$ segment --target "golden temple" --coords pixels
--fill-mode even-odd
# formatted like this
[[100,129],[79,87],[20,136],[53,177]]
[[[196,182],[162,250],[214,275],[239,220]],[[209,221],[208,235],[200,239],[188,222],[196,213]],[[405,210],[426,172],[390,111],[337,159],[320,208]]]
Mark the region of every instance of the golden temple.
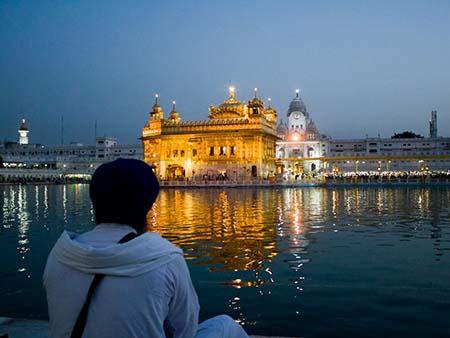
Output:
[[180,115],[176,110],[175,101],[168,118],[164,119],[164,112],[159,104],[157,94],[148,121],[142,130],[142,139],[144,150],[144,160],[152,166],[160,179],[229,179],[266,178],[275,175],[275,148],[278,137],[276,132],[277,112],[271,106],[265,107],[264,102],[258,97],[256,87],[254,97],[246,103],[239,101],[235,94],[235,88],[231,86],[229,90],[229,96],[221,105],[209,107],[209,119],[202,121],[182,121]]

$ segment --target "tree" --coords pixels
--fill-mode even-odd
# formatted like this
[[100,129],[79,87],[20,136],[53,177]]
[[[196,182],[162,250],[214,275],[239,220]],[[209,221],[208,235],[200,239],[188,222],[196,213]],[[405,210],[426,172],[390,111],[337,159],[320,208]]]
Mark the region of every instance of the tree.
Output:
[[400,133],[396,133],[392,136],[390,137],[393,139],[404,139],[421,138],[425,138],[419,134],[415,134],[414,132],[410,131],[404,131]]

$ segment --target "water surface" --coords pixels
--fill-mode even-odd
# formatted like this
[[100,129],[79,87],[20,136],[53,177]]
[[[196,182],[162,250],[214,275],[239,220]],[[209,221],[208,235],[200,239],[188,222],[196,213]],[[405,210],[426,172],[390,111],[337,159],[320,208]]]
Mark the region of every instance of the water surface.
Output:
[[[148,216],[149,227],[183,248],[200,301],[202,319],[225,312],[240,322],[251,333],[316,337],[344,336],[351,337],[405,336],[412,337],[441,337],[450,335],[450,325],[447,319],[450,315],[450,189],[395,188],[335,189],[318,188],[288,189],[172,189],[162,190],[156,204]],[[64,229],[81,232],[91,229],[94,225],[87,185],[38,186],[0,186],[0,243],[2,258],[0,273],[0,315],[36,318],[47,318],[45,296],[42,286],[42,272],[50,249]]]

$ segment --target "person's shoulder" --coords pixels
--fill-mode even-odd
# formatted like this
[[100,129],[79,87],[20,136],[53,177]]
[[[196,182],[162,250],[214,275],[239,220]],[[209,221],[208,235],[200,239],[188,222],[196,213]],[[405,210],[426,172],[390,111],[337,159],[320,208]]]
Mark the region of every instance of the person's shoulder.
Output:
[[182,249],[177,246],[165,238],[161,236],[158,232],[147,232],[137,237],[138,241],[142,242],[148,245],[151,245],[153,249],[157,248],[166,249],[170,249],[182,254],[183,253]]

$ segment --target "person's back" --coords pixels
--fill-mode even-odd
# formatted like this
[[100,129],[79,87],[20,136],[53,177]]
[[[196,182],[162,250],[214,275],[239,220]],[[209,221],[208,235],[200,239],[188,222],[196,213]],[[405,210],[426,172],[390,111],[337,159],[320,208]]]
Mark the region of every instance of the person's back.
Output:
[[50,316],[50,337],[65,337],[71,334],[74,321],[81,309],[94,274],[99,273],[107,275],[97,289],[90,305],[89,316],[84,332],[84,337],[165,337],[163,324],[166,319],[166,326],[177,327],[177,337],[193,337],[197,329],[199,305],[181,251],[155,233],[146,233],[127,243],[116,244],[121,238],[135,229],[123,225],[101,224],[92,231],[72,238],[67,233],[61,237],[49,258],[44,277],[44,281],[48,296]]
[[[199,304],[182,251],[156,233],[145,232],[145,218],[158,193],[159,186],[153,172],[144,162],[132,160],[118,160],[101,166],[93,176],[90,191],[98,225],[91,231],[80,235],[68,232],[62,234],[49,256],[44,274],[44,284],[46,289],[50,321],[50,337],[71,337],[86,301],[88,292],[95,275],[104,275],[88,302],[87,320],[83,323],[81,333],[83,337],[186,337],[248,337],[241,327],[225,316],[217,317],[198,325]],[[117,243],[131,232],[139,235],[124,243]]]

